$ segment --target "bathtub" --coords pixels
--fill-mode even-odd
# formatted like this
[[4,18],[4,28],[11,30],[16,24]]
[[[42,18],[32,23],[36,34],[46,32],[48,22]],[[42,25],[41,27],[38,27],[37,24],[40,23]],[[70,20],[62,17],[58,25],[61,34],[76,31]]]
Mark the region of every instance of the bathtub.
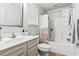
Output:
[[63,54],[69,56],[74,56],[75,54],[75,49],[74,51],[75,46],[71,43],[66,43],[54,42],[49,41],[50,48],[51,46],[50,52],[54,52]]

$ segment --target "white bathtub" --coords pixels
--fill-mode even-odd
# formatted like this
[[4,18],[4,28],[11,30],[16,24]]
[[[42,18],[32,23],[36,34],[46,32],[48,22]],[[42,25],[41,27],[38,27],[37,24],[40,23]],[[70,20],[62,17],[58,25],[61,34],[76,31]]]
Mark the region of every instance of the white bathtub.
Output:
[[55,52],[59,53],[70,56],[74,56],[75,54],[75,49],[74,51],[75,46],[71,43],[66,43],[54,42],[49,41],[49,44],[51,47],[50,51],[53,52]]

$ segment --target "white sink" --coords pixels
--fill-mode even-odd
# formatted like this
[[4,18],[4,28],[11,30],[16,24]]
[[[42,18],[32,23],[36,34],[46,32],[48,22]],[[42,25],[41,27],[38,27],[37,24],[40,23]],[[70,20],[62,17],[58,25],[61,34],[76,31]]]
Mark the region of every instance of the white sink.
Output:
[[32,35],[25,35],[27,36],[21,35],[17,35],[16,38],[28,38],[35,37]]
[[22,35],[17,35],[16,38],[26,38],[26,36]]
[[17,35],[16,38],[5,38],[1,39],[0,43],[11,43],[19,41],[25,39],[26,40],[31,39],[35,37],[34,35],[25,35],[27,36],[21,35]]
[[2,39],[1,39],[0,43],[3,43],[7,41],[12,40],[12,38],[4,38]]
[[19,38],[5,38],[0,41],[1,44],[6,43],[15,43],[23,39]]

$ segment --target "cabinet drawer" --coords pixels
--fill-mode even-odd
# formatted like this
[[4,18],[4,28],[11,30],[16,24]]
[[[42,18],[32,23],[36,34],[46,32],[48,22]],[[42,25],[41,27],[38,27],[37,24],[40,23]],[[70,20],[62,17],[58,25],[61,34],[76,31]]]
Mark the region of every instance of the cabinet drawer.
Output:
[[24,48],[25,47],[21,48],[18,49],[6,55],[7,56],[19,56],[19,54],[24,53],[24,49],[23,51]]
[[23,53],[20,53],[16,56],[28,56],[24,53],[26,52],[21,52]]
[[26,48],[26,44],[24,43],[22,44],[20,44],[16,46],[10,48],[0,51],[0,55],[4,56],[9,55],[7,56],[11,55],[15,56],[24,51],[26,51],[25,48]]
[[28,49],[32,47],[33,47],[33,46],[38,44],[38,39],[35,39],[28,42]]
[[28,50],[28,56],[37,56],[38,54],[38,50],[37,45],[33,47]]

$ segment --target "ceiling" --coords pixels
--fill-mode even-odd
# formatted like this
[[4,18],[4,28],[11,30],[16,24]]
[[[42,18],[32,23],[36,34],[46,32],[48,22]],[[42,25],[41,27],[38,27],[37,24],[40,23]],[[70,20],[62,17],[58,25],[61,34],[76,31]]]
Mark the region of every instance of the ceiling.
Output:
[[48,11],[60,8],[64,7],[69,6],[72,4],[70,3],[39,3],[39,6],[45,10]]

